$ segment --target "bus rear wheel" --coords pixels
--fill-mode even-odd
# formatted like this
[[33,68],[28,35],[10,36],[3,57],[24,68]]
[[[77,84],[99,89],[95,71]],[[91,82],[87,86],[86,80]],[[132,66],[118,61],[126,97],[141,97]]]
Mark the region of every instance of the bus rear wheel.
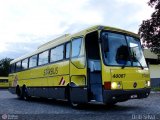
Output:
[[16,88],[16,93],[19,99],[20,98],[21,100],[21,90],[18,84]]
[[21,98],[24,100],[28,101],[30,98],[29,94],[28,93],[27,87],[24,85],[23,84],[22,91]]

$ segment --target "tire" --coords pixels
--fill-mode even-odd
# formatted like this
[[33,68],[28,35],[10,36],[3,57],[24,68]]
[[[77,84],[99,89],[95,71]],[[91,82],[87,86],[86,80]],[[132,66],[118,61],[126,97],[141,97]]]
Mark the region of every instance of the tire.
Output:
[[19,99],[21,99],[21,93],[22,95],[21,90],[19,86],[19,84],[16,88],[16,94]]
[[[68,102],[72,107],[73,108],[77,108],[81,105],[78,103],[76,103],[71,100],[70,90],[71,86],[69,85],[67,85],[66,92],[66,97],[68,101]],[[72,84],[70,85],[74,85],[76,84]]]
[[29,94],[28,93],[27,87],[24,85],[23,84],[22,91],[21,98],[24,100],[28,101],[30,98]]
[[70,88],[69,84],[68,84],[65,89],[65,97],[68,102],[70,102]]

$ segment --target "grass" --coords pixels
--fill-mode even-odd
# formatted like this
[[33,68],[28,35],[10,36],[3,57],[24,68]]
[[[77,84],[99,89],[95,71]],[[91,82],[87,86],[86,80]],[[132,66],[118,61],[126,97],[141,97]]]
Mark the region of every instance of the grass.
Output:
[[153,91],[160,91],[160,87],[156,87],[154,88],[150,89]]

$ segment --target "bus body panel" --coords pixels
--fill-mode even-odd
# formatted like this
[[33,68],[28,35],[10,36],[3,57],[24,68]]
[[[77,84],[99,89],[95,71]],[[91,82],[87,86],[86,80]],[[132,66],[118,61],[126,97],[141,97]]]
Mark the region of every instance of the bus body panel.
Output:
[[[15,74],[10,75],[10,79],[12,79],[14,83],[14,81],[16,76],[18,77],[18,83],[20,86],[24,86],[22,85],[25,84],[29,87],[32,86],[30,87],[37,86],[63,86],[68,84],[69,82],[69,65],[68,67],[69,61],[62,61],[60,62],[44,66],[37,67],[29,70],[25,70],[21,72],[19,72]],[[62,78],[66,79],[64,84],[60,84]]]
[[[147,81],[146,77],[149,78],[148,70],[142,70],[141,68],[139,69],[132,68],[130,69],[125,68],[123,69],[119,68],[121,69],[111,69],[111,79],[112,77],[111,81],[118,81],[122,82],[123,89],[135,89],[145,88],[146,81]],[[135,88],[133,86],[133,85],[136,81],[137,85]]]
[[[104,86],[104,83],[108,81],[109,82],[122,82],[122,88],[127,90],[131,89],[138,89],[145,88],[146,81],[150,81],[149,71],[148,68],[143,69],[134,67],[135,68],[127,67],[123,69],[120,67],[103,66],[102,78],[103,82],[102,82]],[[136,81],[137,85],[136,88],[133,87],[133,85]]]
[[9,87],[9,83],[0,83],[0,88],[8,88]]
[[9,84],[8,77],[0,77],[0,88],[8,88],[9,86]]
[[86,84],[86,68],[78,68],[74,65],[72,64],[74,63],[70,63],[70,76],[71,82],[75,83],[77,86],[85,86]]

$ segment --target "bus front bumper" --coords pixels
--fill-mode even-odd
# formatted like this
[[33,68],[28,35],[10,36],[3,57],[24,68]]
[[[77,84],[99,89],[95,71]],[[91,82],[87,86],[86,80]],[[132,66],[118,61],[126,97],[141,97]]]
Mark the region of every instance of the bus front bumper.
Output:
[[104,103],[108,103],[121,102],[131,99],[139,99],[148,97],[150,93],[150,88],[142,88],[144,89],[129,90],[104,90],[103,93],[103,99]]

